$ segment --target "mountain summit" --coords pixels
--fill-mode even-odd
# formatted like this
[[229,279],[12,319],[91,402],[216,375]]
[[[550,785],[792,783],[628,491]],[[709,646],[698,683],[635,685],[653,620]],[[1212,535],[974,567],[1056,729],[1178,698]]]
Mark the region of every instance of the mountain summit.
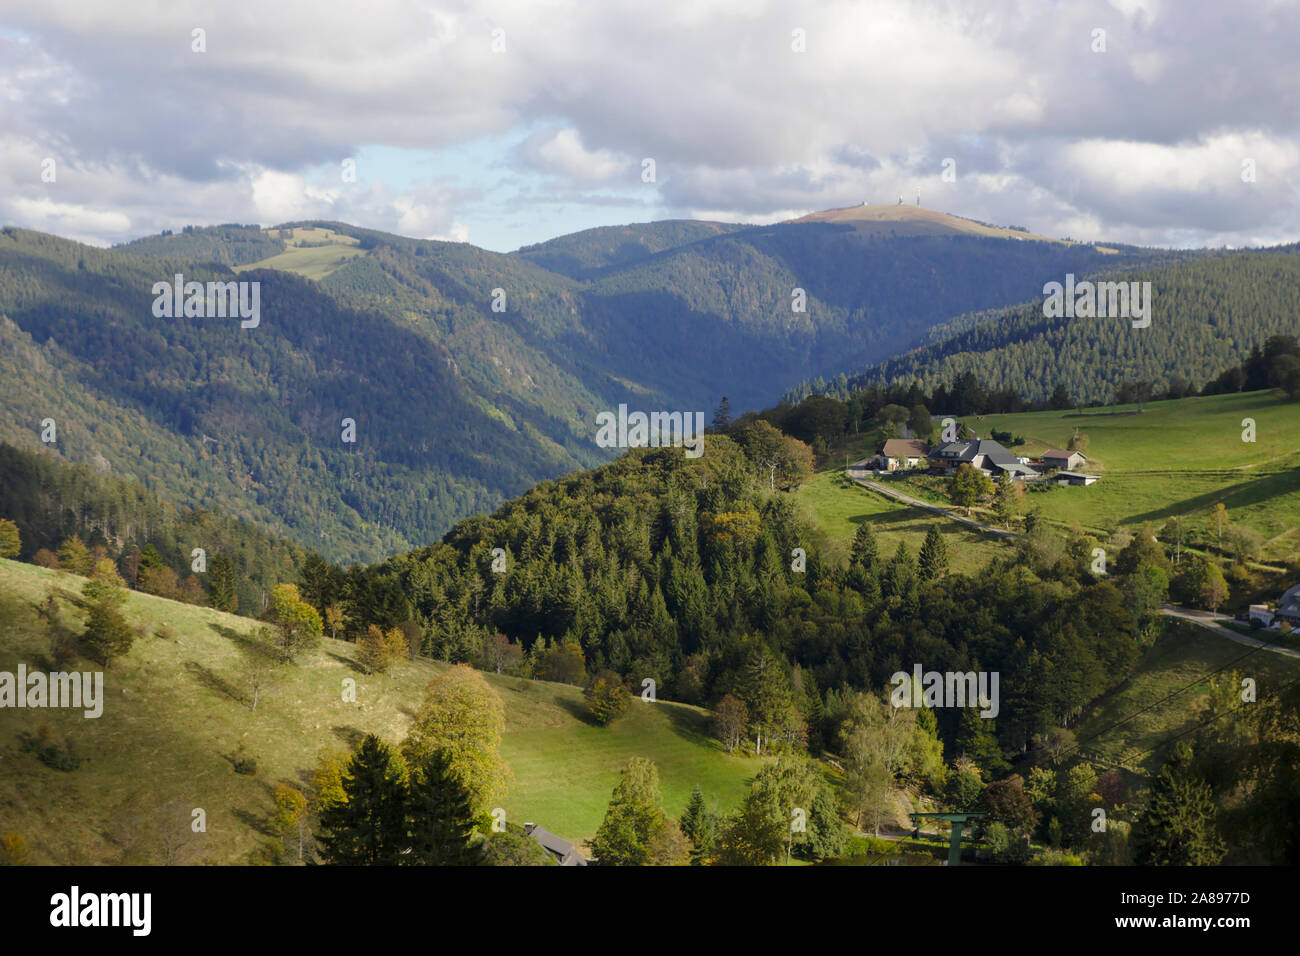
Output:
[[887,205],[864,204],[815,212],[789,221],[793,223],[832,223],[851,224],[861,232],[898,237],[955,235],[1055,242],[1065,241],[1037,235],[1020,229],[994,226],[920,206],[903,204]]

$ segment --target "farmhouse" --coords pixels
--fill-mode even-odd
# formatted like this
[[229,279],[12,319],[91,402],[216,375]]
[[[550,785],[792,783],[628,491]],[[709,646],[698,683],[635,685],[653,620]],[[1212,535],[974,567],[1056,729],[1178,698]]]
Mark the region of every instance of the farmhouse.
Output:
[[536,840],[552,857],[559,866],[587,866],[587,861],[577,851],[575,845],[561,838],[539,826],[533,823],[524,823],[524,833]]
[[932,469],[949,474],[962,464],[969,464],[987,475],[995,477],[1004,473],[1011,475],[1014,480],[1037,476],[1034,469],[1025,464],[1001,444],[993,440],[976,438],[943,443],[930,452],[929,459]]
[[1067,451],[1056,449],[1049,449],[1042,454],[1041,459],[1044,470],[1072,471],[1086,462],[1087,458],[1082,454],[1076,451]]
[[919,439],[896,438],[885,441],[876,457],[878,467],[886,471],[909,470],[920,467],[926,460],[929,453],[929,444]]
[[1282,594],[1278,603],[1278,608],[1275,614],[1276,619],[1284,620],[1291,624],[1293,628],[1300,624],[1300,584],[1292,587]]

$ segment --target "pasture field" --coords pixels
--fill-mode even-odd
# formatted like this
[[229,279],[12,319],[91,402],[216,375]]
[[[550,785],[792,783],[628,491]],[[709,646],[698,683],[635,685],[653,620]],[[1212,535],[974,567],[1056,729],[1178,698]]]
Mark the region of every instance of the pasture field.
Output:
[[[205,810],[208,832],[194,836],[184,851],[189,862],[241,863],[265,840],[274,786],[281,781],[306,791],[320,751],[348,751],[368,732],[399,745],[423,699],[424,688],[449,665],[423,660],[401,664],[391,677],[366,675],[354,662],[355,644],[325,638],[316,652],[280,669],[254,710],[241,677],[242,649],[259,622],[132,591],[124,611],[131,625],[145,629],[129,653],[104,672],[103,716],[87,720],[80,710],[0,709],[0,832],[21,834],[35,863],[108,863],[121,861],[124,846],[179,811]],[[633,701],[628,713],[606,729],[587,722],[578,687],[484,674],[503,700],[508,721],[501,749],[515,776],[502,805],[510,822],[534,822],[579,843],[594,836],[622,766],[633,756],[648,756],[659,765],[665,811],[677,818],[697,783],[725,812],[737,805],[762,761],[728,754],[708,736],[706,712],[678,703]],[[62,572],[0,559],[0,671],[14,672],[21,661],[31,669],[48,669],[49,630],[35,610],[52,590],[61,598],[63,624],[80,630],[83,613],[76,605],[84,579]],[[74,771],[54,770],[20,748],[20,733],[36,734],[45,723],[56,741],[70,740],[85,762]],[[240,747],[258,763],[255,775],[236,774],[233,760]],[[356,680],[357,703],[343,702],[342,679]],[[85,660],[73,666],[81,670],[99,669]],[[155,636],[164,623],[172,635]]]

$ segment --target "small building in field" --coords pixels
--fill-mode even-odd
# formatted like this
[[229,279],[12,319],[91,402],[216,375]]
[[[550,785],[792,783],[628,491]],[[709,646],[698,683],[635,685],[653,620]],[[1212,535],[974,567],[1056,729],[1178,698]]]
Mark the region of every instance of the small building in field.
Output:
[[1247,620],[1253,622],[1258,620],[1263,627],[1268,627],[1273,623],[1275,615],[1273,611],[1267,605],[1261,604],[1253,604],[1249,606],[1249,611]]
[[1065,471],[1056,473],[1055,480],[1058,485],[1090,485],[1094,483],[1099,479],[1098,475],[1080,473]]
[[877,465],[881,470],[888,471],[911,470],[921,467],[927,459],[930,447],[925,441],[913,438],[896,438],[886,440],[881,447],[876,459]]
[[1086,463],[1087,459],[1082,453],[1075,451],[1067,451],[1056,449],[1049,449],[1042,454],[1041,459],[1044,470],[1072,471]]
[[524,823],[524,833],[536,840],[552,857],[559,866],[586,866],[588,861],[579,854],[574,844],[560,837],[533,823]]

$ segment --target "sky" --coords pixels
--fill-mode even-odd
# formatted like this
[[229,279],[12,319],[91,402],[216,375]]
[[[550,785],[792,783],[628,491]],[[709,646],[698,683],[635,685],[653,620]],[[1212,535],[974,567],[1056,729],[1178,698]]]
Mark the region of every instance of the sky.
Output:
[[1291,0],[1079,0],[974,0],[775,3],[764,0],[511,0],[439,3],[375,0],[363,3],[161,0],[0,0],[0,221],[103,246],[191,224],[338,220],[409,236],[460,241],[503,252],[590,227],[681,217],[767,224],[829,207],[905,201],[1052,236],[1164,246],[1248,246],[1300,241],[1300,4]]

